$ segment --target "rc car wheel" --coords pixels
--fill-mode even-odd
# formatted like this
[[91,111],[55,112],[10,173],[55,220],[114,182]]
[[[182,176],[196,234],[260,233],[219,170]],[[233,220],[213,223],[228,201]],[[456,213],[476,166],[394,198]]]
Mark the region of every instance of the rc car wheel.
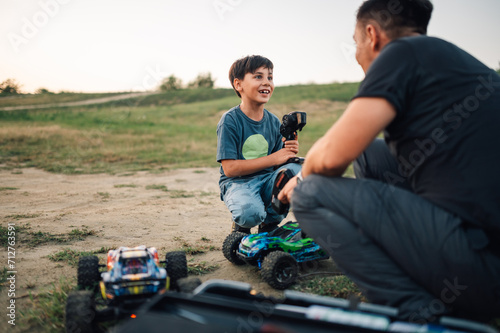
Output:
[[78,264],[77,279],[79,287],[83,289],[95,290],[97,286],[100,279],[99,267],[98,258],[97,256],[86,256],[80,258]]
[[273,288],[281,290],[286,289],[296,281],[298,274],[298,265],[294,257],[288,253],[279,251],[275,251],[268,254],[264,259],[262,264],[261,273],[263,280],[269,284]]
[[192,293],[198,286],[202,284],[201,280],[199,278],[195,277],[186,277],[188,278],[183,278],[178,280],[177,282],[178,288],[180,292],[188,293]]
[[237,251],[242,239],[246,236],[248,236],[247,234],[240,232],[233,232],[227,236],[223,243],[223,249],[222,247],[223,254],[227,260],[236,265],[242,265],[246,263],[237,256]]
[[88,333],[99,332],[96,323],[96,309],[93,292],[89,291],[77,291],[69,294],[67,298],[66,307],[66,315],[65,324],[66,332],[75,332]]
[[177,280],[187,277],[188,273],[187,266],[187,261],[185,252],[181,251],[170,252],[166,253],[166,268],[167,274],[170,278],[170,289],[176,289],[178,288],[177,284]]

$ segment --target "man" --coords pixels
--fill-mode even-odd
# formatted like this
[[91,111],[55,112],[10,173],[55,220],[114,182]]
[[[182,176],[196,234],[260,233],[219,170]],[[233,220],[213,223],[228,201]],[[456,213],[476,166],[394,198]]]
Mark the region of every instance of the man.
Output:
[[[359,7],[354,37],[357,47],[356,57],[366,75],[357,93],[342,116],[309,151],[301,173],[287,184],[278,197],[285,203],[291,201],[294,213],[302,228],[330,254],[337,264],[364,292],[370,301],[399,308],[401,319],[419,323],[434,322],[444,314],[479,320],[500,317],[500,164],[500,79],[499,75],[453,44],[426,35],[433,7],[429,0],[367,0]],[[357,179],[340,177],[353,160]],[[375,139],[382,130],[386,141]]]

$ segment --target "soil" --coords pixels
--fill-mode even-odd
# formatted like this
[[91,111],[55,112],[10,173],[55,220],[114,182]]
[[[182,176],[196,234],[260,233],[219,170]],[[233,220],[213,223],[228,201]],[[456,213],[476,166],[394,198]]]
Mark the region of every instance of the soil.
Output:
[[[249,283],[257,290],[267,295],[280,296],[282,292],[276,291],[262,281],[258,269],[252,266],[235,266],[225,259],[221,250],[223,241],[231,229],[231,215],[220,198],[218,184],[219,173],[217,168],[178,169],[159,173],[143,172],[118,175],[99,174],[95,175],[68,175],[54,174],[31,168],[0,171],[0,187],[1,225],[6,229],[9,222],[16,225],[15,263],[16,277],[16,298],[25,298],[29,293],[36,294],[48,290],[63,279],[67,279],[76,286],[76,267],[70,266],[67,261],[53,261],[48,257],[64,250],[91,251],[107,248],[144,245],[157,248],[162,258],[166,252],[188,247],[205,249],[203,254],[188,254],[188,265],[216,266],[216,270],[199,276],[200,280],[221,279],[241,281]],[[75,229],[93,234],[80,240],[73,239],[67,242],[52,241],[38,245],[32,243],[29,234],[40,232],[67,237]],[[335,271],[335,266],[331,260],[321,262],[320,271]],[[7,266],[7,248],[0,249],[4,263],[0,263],[0,269]],[[106,253],[98,255],[103,263]],[[284,221],[294,219],[292,213]],[[6,293],[2,292],[1,298],[6,298]]]

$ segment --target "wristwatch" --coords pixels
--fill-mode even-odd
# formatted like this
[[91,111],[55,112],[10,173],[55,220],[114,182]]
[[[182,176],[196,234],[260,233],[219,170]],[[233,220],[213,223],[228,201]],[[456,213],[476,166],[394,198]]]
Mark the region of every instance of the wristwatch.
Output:
[[301,171],[296,175],[297,177],[297,184],[301,183],[303,180],[302,172]]

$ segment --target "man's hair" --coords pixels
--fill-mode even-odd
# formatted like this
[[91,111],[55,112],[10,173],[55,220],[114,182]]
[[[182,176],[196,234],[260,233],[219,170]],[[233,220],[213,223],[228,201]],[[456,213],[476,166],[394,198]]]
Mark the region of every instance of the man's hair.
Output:
[[399,38],[411,33],[427,34],[427,27],[430,20],[433,9],[432,3],[428,0],[367,0],[359,7],[357,15],[357,21],[365,25],[371,20],[377,22],[390,39],[394,39]]
[[258,68],[262,67],[267,68],[271,70],[273,69],[273,63],[268,59],[262,56],[258,55],[251,55],[239,59],[234,62],[231,67],[229,71],[229,79],[233,88],[238,96],[241,97],[240,93],[235,89],[234,84],[234,80],[238,79],[242,80],[247,73],[254,73]]

